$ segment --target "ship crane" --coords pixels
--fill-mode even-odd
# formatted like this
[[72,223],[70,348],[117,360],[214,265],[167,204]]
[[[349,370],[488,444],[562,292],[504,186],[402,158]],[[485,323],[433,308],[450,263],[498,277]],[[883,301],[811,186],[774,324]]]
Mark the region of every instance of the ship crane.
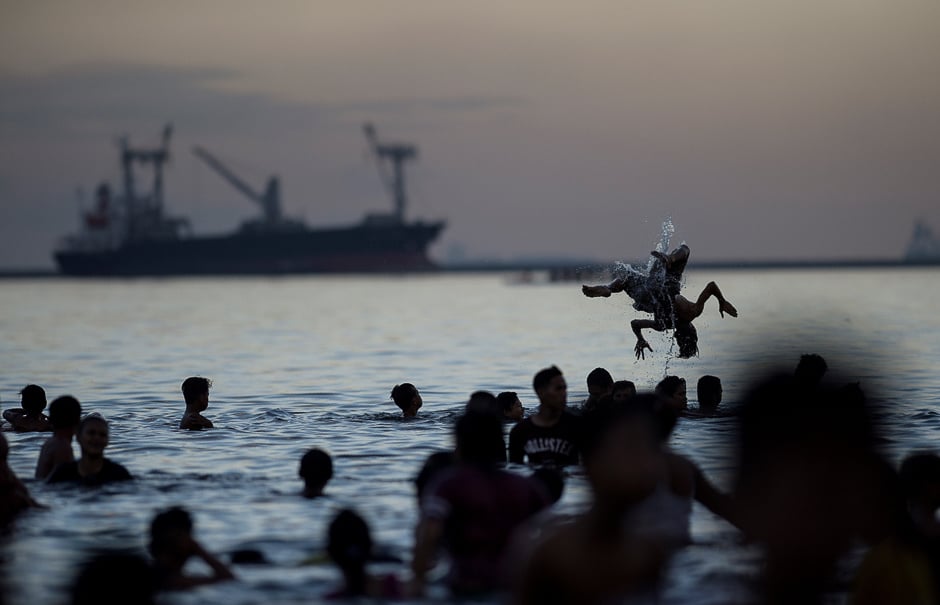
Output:
[[160,147],[153,149],[134,149],[129,146],[128,138],[124,136],[120,140],[122,168],[124,184],[124,197],[129,204],[137,201],[134,181],[133,166],[135,162],[142,164],[152,164],[154,175],[153,191],[151,197],[146,202],[152,212],[161,213],[163,204],[163,166],[169,159],[169,143],[172,132],[172,125],[167,124],[163,130]]
[[197,146],[192,149],[194,154],[205,162],[218,174],[244,195],[260,205],[263,211],[264,222],[271,226],[283,222],[281,214],[279,189],[279,180],[275,175],[268,179],[264,193],[259,193],[254,190],[204,148]]
[[[395,204],[395,212],[393,217],[397,223],[404,223],[407,200],[404,167],[405,163],[416,158],[418,150],[416,146],[408,144],[400,144],[380,143],[374,126],[370,122],[363,125],[364,133],[370,145],[372,152],[375,157],[383,184],[392,196]],[[392,172],[390,176],[386,169],[386,161],[391,164]]]

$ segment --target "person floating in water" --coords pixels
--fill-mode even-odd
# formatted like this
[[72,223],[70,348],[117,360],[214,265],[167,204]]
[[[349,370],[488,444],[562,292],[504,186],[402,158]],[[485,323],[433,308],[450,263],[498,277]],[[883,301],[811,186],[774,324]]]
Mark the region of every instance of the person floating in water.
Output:
[[641,331],[648,328],[658,331],[671,330],[678,345],[680,358],[689,358],[698,354],[698,334],[691,322],[703,313],[705,303],[713,296],[719,300],[719,312],[723,318],[725,313],[737,318],[738,313],[734,306],[726,300],[715,282],[708,283],[694,303],[680,294],[682,274],[688,261],[691,249],[684,244],[667,255],[657,251],[650,252],[656,260],[647,276],[633,269],[606,285],[582,286],[582,293],[588,297],[607,297],[616,292],[626,292],[634,301],[633,306],[636,310],[653,314],[653,319],[636,319],[631,322],[631,327],[638,340],[634,348],[637,359],[645,358],[645,350],[653,351]]

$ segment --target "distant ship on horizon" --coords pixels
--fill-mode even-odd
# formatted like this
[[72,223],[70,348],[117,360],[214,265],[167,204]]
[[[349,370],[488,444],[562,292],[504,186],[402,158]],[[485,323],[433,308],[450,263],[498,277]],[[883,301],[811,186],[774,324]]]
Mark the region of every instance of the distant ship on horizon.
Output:
[[[331,228],[309,228],[301,221],[281,216],[278,179],[271,176],[263,193],[256,192],[203,147],[196,147],[193,152],[241,193],[261,206],[262,216],[244,222],[236,233],[216,236],[194,236],[186,219],[165,215],[163,204],[163,167],[169,157],[170,126],[165,127],[160,146],[154,149],[131,149],[126,137],[120,140],[123,194],[113,199],[108,183],[97,186],[95,208],[83,214],[82,231],[66,238],[53,255],[62,274],[73,276],[99,276],[268,275],[314,273],[377,273],[420,272],[438,269],[427,255],[427,249],[445,227],[445,222],[406,222],[405,163],[417,157],[417,148],[410,144],[380,144],[373,126],[367,123],[363,129],[379,167],[380,176],[395,201],[394,213],[367,214],[357,225]],[[153,185],[149,194],[136,193],[134,164],[150,165],[153,170]]]

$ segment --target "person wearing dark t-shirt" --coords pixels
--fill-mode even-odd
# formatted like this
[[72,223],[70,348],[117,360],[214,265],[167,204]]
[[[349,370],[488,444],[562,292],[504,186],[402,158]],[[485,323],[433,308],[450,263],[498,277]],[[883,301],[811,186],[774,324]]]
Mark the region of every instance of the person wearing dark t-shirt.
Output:
[[562,372],[555,366],[538,371],[533,380],[533,387],[540,402],[537,412],[519,423],[511,430],[509,440],[509,461],[515,463],[523,463],[527,459],[530,464],[551,464],[561,466],[579,463],[579,442],[580,418],[566,410],[567,396],[567,386]]
[[81,449],[81,459],[59,465],[48,478],[49,483],[69,482],[89,486],[95,486],[110,482],[130,480],[133,476],[121,465],[104,458],[103,453],[109,442],[109,425],[101,415],[90,414],[81,421],[77,433],[77,440]]

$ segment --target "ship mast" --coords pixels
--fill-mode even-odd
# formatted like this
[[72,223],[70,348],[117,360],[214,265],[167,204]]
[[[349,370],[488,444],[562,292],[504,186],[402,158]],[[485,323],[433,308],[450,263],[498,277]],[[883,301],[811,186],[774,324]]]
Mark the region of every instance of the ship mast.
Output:
[[[407,200],[404,166],[406,162],[417,157],[417,147],[410,144],[401,144],[379,143],[374,126],[370,123],[365,123],[363,129],[377,163],[378,168],[383,184],[392,196],[395,206],[394,218],[399,223],[404,223]],[[391,176],[387,173],[385,161],[390,162],[392,169]]]
[[244,195],[261,206],[264,214],[264,219],[267,223],[272,224],[282,222],[279,195],[279,181],[277,176],[269,177],[264,194],[257,193],[214,156],[202,147],[197,146],[192,149],[194,154],[201,159],[218,174]]

